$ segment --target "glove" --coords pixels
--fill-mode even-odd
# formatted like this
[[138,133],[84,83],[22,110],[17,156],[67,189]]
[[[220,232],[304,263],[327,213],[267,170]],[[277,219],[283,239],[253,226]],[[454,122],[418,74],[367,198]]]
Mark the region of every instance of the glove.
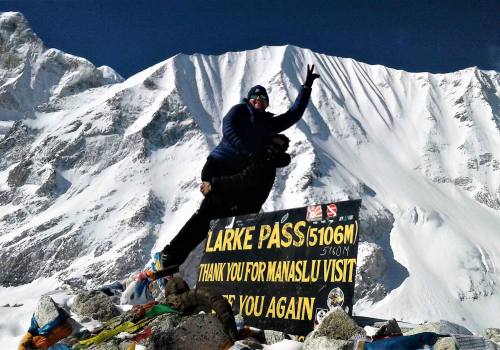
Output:
[[313,73],[314,69],[314,64],[310,67],[311,66],[307,65],[307,74],[306,79],[303,85],[308,88],[311,88],[313,83],[315,79],[319,78],[320,76],[319,74]]

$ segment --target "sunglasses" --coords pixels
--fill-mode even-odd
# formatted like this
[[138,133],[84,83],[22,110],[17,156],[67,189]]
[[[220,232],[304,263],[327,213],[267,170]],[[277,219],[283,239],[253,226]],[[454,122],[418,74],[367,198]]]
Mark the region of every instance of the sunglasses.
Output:
[[266,101],[268,100],[267,96],[263,95],[259,95],[255,94],[256,95],[252,95],[251,94],[250,99],[257,99],[257,98],[261,100]]

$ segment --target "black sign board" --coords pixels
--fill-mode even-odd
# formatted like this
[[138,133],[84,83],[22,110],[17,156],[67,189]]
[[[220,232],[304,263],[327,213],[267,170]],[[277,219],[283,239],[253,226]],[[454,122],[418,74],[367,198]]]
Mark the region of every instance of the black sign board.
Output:
[[197,287],[211,288],[222,294],[243,316],[245,323],[258,328],[279,330],[290,334],[305,335],[313,329],[315,323],[330,309],[340,306],[351,314],[356,270],[356,263],[359,234],[359,212],[361,200],[354,200],[244,216],[213,221],[207,239],[204,256],[201,261],[197,283]]

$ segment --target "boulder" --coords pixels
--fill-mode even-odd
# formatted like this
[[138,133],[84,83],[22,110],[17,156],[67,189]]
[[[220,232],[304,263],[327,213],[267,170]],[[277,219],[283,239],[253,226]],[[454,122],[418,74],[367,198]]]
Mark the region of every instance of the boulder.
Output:
[[263,333],[264,338],[266,344],[271,345],[282,341],[286,339],[290,339],[289,335],[283,332],[271,330],[264,330]]
[[47,324],[54,320],[59,316],[61,311],[60,309],[50,296],[46,295],[41,297],[37,305],[34,315],[35,319],[37,322],[39,327],[42,327]]
[[354,346],[354,342],[349,340],[342,340],[329,338],[325,336],[320,336],[322,337],[310,338],[306,339],[303,345],[303,350],[352,350]]
[[190,350],[194,349],[201,350],[207,350],[220,349],[230,344],[230,340],[224,329],[222,324],[213,314],[197,314],[199,315],[190,316],[176,327],[174,334],[174,340],[173,349],[178,350]]
[[489,340],[497,344],[498,345],[500,345],[500,329],[498,328],[487,328],[480,332],[480,335]]
[[327,313],[327,314],[316,330],[311,334],[310,338],[326,337],[330,339],[347,340],[351,340],[358,335],[365,337],[366,333],[364,329],[358,326],[354,320],[341,308],[337,308]]
[[354,343],[353,339],[358,336],[364,338],[366,334],[365,330],[357,325],[355,321],[341,308],[336,308],[327,313],[327,314],[316,330],[311,333],[305,340],[303,348],[305,350],[324,350],[328,349],[337,350],[342,350],[347,349],[352,350]]
[[156,317],[149,325],[153,332],[154,333],[166,332],[175,329],[179,324],[182,320],[181,316],[177,314],[170,313],[168,314],[163,314]]
[[384,337],[391,336],[402,335],[402,332],[396,320],[394,319],[393,319],[388,321],[380,327],[380,329],[376,332],[374,336],[377,337]]
[[81,316],[91,317],[93,319],[104,322],[116,316],[120,315],[121,311],[113,304],[113,300],[103,292],[99,291],[81,291],[75,298],[71,310]]
[[151,350],[168,348],[173,341],[173,336],[175,328],[181,321],[181,316],[174,314],[163,314],[158,316],[147,326],[151,328],[152,335],[144,340],[140,341],[140,345],[142,345]]
[[434,344],[433,349],[436,350],[454,350],[459,349],[459,348],[455,341],[452,337],[444,337],[446,338],[441,338]]

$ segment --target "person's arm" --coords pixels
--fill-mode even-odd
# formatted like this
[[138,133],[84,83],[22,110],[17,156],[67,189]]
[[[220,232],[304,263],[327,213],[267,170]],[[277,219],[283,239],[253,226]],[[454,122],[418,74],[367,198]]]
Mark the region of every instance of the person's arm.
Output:
[[293,125],[300,120],[306,108],[310,98],[311,93],[311,89],[304,86],[302,86],[300,91],[292,107],[286,112],[280,115],[276,116],[271,119],[271,123],[273,132],[277,134],[287,129]]
[[232,145],[236,148],[243,154],[247,155],[251,154],[251,147],[249,143],[244,140],[244,131],[250,122],[250,117],[246,121],[247,114],[246,107],[242,105],[236,105],[230,109],[230,110],[223,119],[223,124],[222,129],[223,135],[229,142]]
[[285,113],[278,116],[272,118],[271,121],[273,130],[275,133],[279,133],[287,129],[300,120],[306,108],[310,98],[312,85],[315,79],[319,78],[318,74],[314,73],[314,64],[310,68],[307,64],[307,73],[305,81],[292,107]]

